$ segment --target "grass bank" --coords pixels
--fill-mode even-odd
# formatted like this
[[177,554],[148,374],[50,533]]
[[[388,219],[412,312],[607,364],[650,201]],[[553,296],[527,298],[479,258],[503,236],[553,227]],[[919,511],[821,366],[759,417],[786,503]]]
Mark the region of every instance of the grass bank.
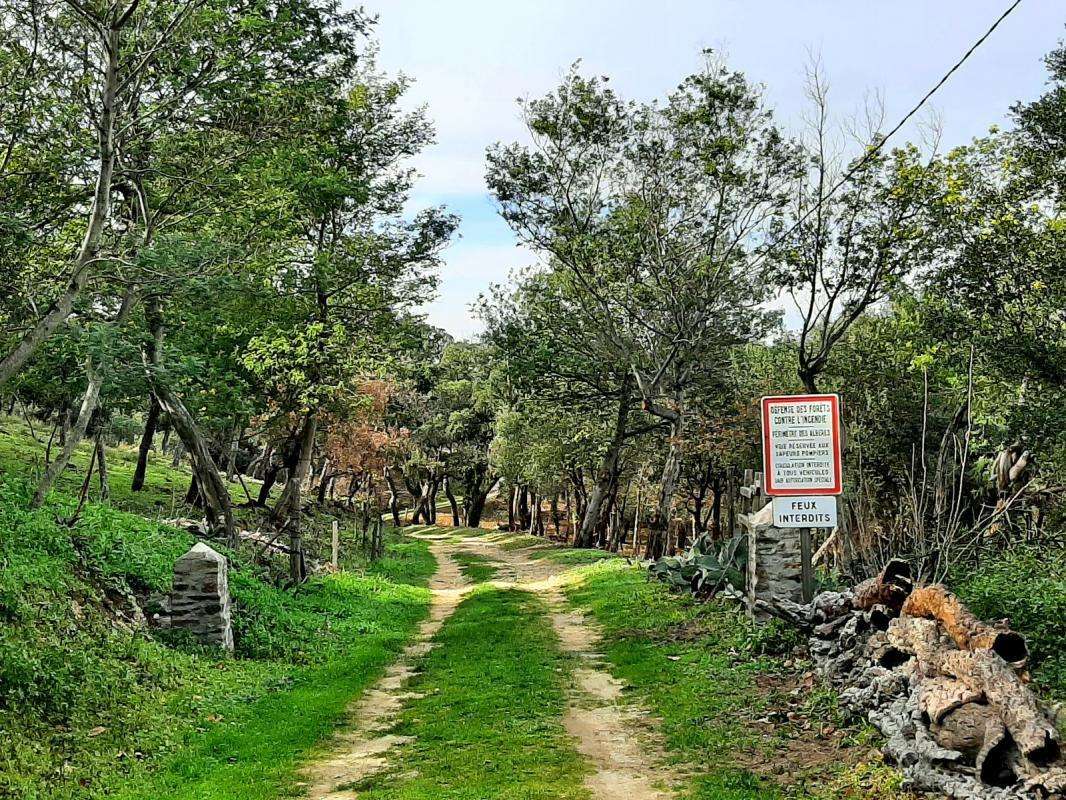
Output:
[[110,504],[88,503],[75,523],[67,524],[76,504],[68,493],[69,474],[42,510],[30,510],[32,460],[27,466],[24,436],[17,432],[0,440],[0,796],[40,800],[82,800],[115,795],[127,798],[269,798],[290,791],[295,767],[318,740],[330,734],[346,705],[384,670],[427,613],[429,594],[425,586],[436,565],[425,543],[388,533],[386,558],[367,565],[352,547],[347,558],[353,572],[317,578],[294,590],[281,590],[269,580],[270,570],[252,563],[249,548],[230,554],[237,657],[224,659],[166,631],[136,624],[136,608],[148,609],[169,590],[173,561],[195,541],[190,534],[155,522],[141,514],[171,514],[171,497],[187,484],[188,472],[152,469],[145,493],[130,493],[121,451],[112,451],[112,496]]

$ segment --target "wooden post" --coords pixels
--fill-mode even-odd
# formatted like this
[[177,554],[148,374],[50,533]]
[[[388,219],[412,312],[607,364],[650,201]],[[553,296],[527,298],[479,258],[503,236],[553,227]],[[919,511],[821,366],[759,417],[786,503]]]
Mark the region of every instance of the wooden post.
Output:
[[812,530],[804,527],[800,532],[801,575],[802,597],[804,604],[812,601],[814,594],[814,583],[812,557],[811,538]]
[[332,520],[332,554],[331,559],[332,565],[335,570],[339,569],[339,524],[337,520]]

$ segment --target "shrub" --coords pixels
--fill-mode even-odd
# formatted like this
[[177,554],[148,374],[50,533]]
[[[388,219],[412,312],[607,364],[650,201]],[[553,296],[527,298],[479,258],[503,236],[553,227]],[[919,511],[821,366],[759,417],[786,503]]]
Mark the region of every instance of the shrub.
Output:
[[1062,624],[1066,616],[1066,548],[1049,549],[1026,546],[1007,551],[981,565],[964,576],[958,576],[953,585],[957,593],[978,617],[990,620],[1008,618],[1013,627],[1027,636],[1039,679],[1060,696],[1066,695],[1066,627]]

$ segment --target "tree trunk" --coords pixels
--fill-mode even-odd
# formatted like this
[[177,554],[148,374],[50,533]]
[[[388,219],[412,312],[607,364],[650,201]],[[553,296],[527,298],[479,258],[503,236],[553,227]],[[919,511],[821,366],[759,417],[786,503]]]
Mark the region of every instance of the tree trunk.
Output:
[[672,514],[674,495],[680,469],[680,441],[683,430],[683,419],[680,413],[671,421],[670,440],[660,482],[660,495],[655,517],[652,523],[645,552],[645,558],[657,558],[663,555]]
[[430,524],[436,524],[437,516],[436,498],[440,482],[439,478],[433,477],[429,484],[427,499],[427,510],[429,517]]
[[517,500],[517,513],[519,529],[528,531],[531,523],[531,519],[529,499],[529,492],[525,486],[518,487]]
[[333,474],[326,474],[324,468],[321,474],[317,489],[316,503],[320,506],[324,506],[326,501],[327,493],[334,479]]
[[39,346],[53,334],[72,312],[75,301],[86,285],[91,265],[98,253],[101,238],[109,216],[111,201],[111,190],[116,155],[114,143],[114,133],[116,126],[117,96],[120,85],[120,61],[121,45],[119,28],[112,28],[102,33],[101,51],[106,61],[101,66],[101,102],[97,119],[97,168],[96,183],[86,231],[75,262],[73,276],[42,318],[21,339],[12,351],[0,361],[0,386],[5,385],[21,368]]
[[69,405],[64,404],[64,406],[59,434],[59,445],[62,446],[66,444],[67,437],[69,433],[71,425],[71,410]]
[[[146,472],[148,456],[158,424],[161,410],[157,398],[150,392],[148,412],[138,451],[138,457],[131,485],[131,491],[139,491],[143,488]],[[145,320],[152,335],[145,347],[150,365],[154,369],[158,370],[161,360],[163,332],[163,320],[161,304],[157,297],[153,296],[146,299],[145,310]]]
[[235,420],[233,430],[227,456],[225,472],[227,481],[232,482],[236,480],[237,462],[241,436],[243,432],[242,426]]
[[394,477],[389,467],[384,467],[384,475],[389,491],[389,511],[392,518],[394,527],[398,528],[402,526],[399,514],[399,497]]
[[801,381],[804,387],[805,393],[810,394],[819,394],[816,382],[819,373],[814,368],[804,363],[802,363],[797,369],[797,374]]
[[720,474],[716,474],[712,486],[712,504],[709,513],[709,527],[715,537],[722,537],[721,523],[722,497],[722,480]]
[[100,489],[100,501],[108,500],[110,495],[109,476],[107,465],[104,442],[102,433],[97,433],[95,440],[95,453],[98,469],[98,477]]
[[173,427],[188,452],[193,472],[204,500],[208,522],[213,528],[221,524],[228,545],[234,549],[237,544],[237,535],[232,514],[232,508],[227,486],[220,476],[207,444],[183,402],[162,382],[154,371],[149,370],[148,377],[153,392],[158,399],[162,408],[169,416]]
[[266,468],[257,498],[256,505],[263,507],[267,506],[270,498],[270,494],[277,481],[279,473],[281,469],[281,464],[277,463],[271,463]]
[[204,506],[203,496],[200,490],[200,483],[195,472],[193,472],[190,478],[190,482],[184,500],[185,504],[202,510]]
[[511,487],[511,493],[508,505],[508,520],[507,527],[508,531],[515,531],[515,514],[517,502],[517,497],[518,487],[516,485]]
[[90,357],[87,361],[88,384],[82,398],[78,416],[68,435],[67,440],[54,461],[49,465],[39,481],[32,503],[33,508],[40,507],[56,480],[68,464],[77,444],[84,436],[96,407],[103,380],[101,371],[95,368]]
[[599,521],[603,502],[615,477],[626,436],[626,430],[633,389],[633,379],[627,372],[620,390],[619,403],[612,438],[601,462],[592,492],[585,507],[579,530],[574,539],[574,547],[590,547]]
[[288,532],[290,555],[290,579],[295,583],[301,583],[306,577],[302,539],[302,488],[310,473],[317,423],[317,419],[314,412],[308,412],[305,416],[297,442],[298,455],[295,467],[290,471],[284,492],[278,504],[278,514],[282,529]]
[[476,528],[480,526],[481,520],[488,496],[500,478],[491,476],[488,470],[484,470],[480,475],[476,485],[468,496],[464,496],[463,504],[464,512],[464,522],[467,527]]
[[451,486],[451,480],[450,476],[445,476],[444,481],[444,485],[445,493],[451,509],[452,517],[452,523],[453,527],[462,527],[462,522],[457,501]]
[[153,395],[150,399],[149,408],[146,416],[144,430],[139,444],[137,461],[131,484],[131,491],[142,491],[144,484],[148,458],[160,416],[160,406]]

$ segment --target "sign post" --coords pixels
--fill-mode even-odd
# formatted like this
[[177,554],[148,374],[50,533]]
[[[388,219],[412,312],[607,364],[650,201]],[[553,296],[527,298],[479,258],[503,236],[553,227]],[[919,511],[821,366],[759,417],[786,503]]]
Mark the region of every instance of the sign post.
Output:
[[800,529],[801,568],[804,600],[809,603],[813,595],[813,568],[811,550],[811,529],[818,527],[832,528],[837,525],[836,496],[842,492],[842,464],[839,401],[838,394],[820,395],[766,396],[762,398],[763,463],[765,478],[764,492],[772,498],[773,524],[777,527]]

